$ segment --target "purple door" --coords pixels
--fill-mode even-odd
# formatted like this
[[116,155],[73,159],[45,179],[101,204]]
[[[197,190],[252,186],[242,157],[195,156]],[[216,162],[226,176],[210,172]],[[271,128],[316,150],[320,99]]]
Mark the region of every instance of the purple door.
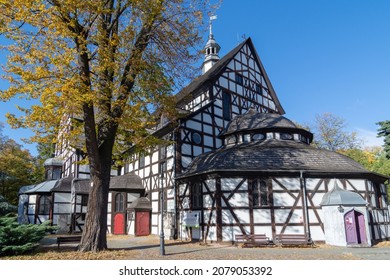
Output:
[[347,244],[358,244],[367,243],[367,240],[365,226],[365,222],[364,215],[354,210],[352,210],[347,213],[346,213],[344,217],[346,233],[346,238]]

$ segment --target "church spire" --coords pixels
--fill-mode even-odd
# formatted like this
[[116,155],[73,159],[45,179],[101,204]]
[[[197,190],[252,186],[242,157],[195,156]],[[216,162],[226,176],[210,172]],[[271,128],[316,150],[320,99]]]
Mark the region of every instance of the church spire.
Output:
[[217,15],[216,17],[215,15],[210,17],[209,34],[208,40],[204,48],[205,58],[205,59],[202,65],[202,74],[203,74],[209,70],[220,58],[219,57],[219,53],[220,47],[216,41],[212,32],[212,21],[217,19]]

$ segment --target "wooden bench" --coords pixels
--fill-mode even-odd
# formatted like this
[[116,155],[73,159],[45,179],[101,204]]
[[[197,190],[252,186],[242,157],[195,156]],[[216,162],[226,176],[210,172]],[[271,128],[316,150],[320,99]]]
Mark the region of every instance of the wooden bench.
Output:
[[61,244],[66,243],[80,243],[81,239],[81,235],[71,235],[69,236],[58,236],[57,238],[57,242],[58,248],[59,248]]
[[305,245],[309,245],[313,246],[313,244],[312,240],[306,237],[306,235],[302,234],[278,234],[275,236],[278,244],[282,246],[292,246]]
[[236,242],[241,242],[243,243],[242,247],[249,247],[264,246],[273,245],[273,242],[264,234],[236,234],[235,236]]

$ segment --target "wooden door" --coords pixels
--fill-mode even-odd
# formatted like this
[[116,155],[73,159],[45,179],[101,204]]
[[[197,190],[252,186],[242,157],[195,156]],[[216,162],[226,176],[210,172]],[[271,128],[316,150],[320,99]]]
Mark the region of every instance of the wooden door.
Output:
[[125,234],[125,217],[124,213],[116,213],[114,216],[114,229],[113,234],[121,235]]
[[352,210],[345,214],[344,219],[345,220],[346,238],[347,244],[353,245],[354,244],[362,244],[367,243],[367,239],[365,226],[365,222],[364,215],[361,213],[354,210]]
[[139,211],[141,212],[136,212],[136,236],[146,236],[150,234],[150,212],[148,211]]
[[126,194],[124,193],[115,193],[113,202],[114,206],[113,219],[113,234],[116,234],[121,235],[126,234],[126,206],[125,208],[126,202]]

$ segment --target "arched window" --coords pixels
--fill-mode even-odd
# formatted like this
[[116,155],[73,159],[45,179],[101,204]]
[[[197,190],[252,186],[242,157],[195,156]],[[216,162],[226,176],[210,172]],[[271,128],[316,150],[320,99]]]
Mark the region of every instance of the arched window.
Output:
[[124,210],[124,197],[122,193],[117,193],[115,196],[115,212],[123,212]]
[[253,205],[254,207],[259,206],[267,206],[269,205],[268,198],[268,191],[267,184],[266,180],[254,180],[252,184]]
[[38,214],[41,215],[49,215],[50,211],[50,207],[51,203],[49,196],[45,195],[41,195],[39,199]]

